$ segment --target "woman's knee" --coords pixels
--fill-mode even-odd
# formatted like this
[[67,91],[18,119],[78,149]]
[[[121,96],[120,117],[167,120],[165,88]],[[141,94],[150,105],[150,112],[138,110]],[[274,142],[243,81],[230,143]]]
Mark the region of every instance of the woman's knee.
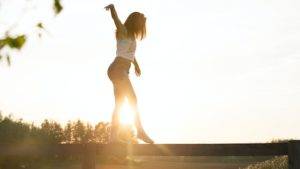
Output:
[[131,95],[133,96],[128,97],[128,101],[131,106],[136,106],[137,104],[137,97],[135,95]]

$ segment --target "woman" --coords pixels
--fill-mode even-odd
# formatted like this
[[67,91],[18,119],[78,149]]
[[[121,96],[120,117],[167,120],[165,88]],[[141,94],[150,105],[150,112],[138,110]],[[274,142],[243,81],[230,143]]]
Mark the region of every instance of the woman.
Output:
[[135,57],[136,43],[136,39],[142,40],[146,34],[146,19],[142,13],[136,12],[131,13],[126,20],[123,25],[119,19],[113,4],[111,4],[105,7],[106,10],[110,10],[112,17],[116,27],[116,34],[117,46],[116,57],[109,67],[107,72],[110,80],[112,81],[114,89],[115,101],[115,106],[112,118],[111,142],[118,142],[118,133],[120,125],[120,121],[119,116],[120,109],[126,97],[128,101],[135,114],[134,122],[137,132],[137,138],[142,140],[147,143],[154,143],[152,139],[146,134],[142,126],[137,106],[137,98],[134,91],[133,87],[130,81],[128,76],[131,63],[133,63],[135,67],[135,72],[137,76],[141,76],[141,71],[139,67],[138,63]]

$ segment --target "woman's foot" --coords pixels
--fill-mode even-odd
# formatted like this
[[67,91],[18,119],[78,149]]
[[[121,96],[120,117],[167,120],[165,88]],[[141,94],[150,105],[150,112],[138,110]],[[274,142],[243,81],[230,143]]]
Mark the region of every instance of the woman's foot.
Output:
[[146,143],[153,144],[154,142],[145,132],[144,130],[138,130],[137,133],[137,138],[140,139]]

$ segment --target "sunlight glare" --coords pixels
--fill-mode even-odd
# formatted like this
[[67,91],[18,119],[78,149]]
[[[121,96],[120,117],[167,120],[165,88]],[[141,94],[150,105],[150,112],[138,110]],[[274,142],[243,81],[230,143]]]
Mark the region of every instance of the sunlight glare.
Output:
[[121,109],[120,114],[120,120],[121,124],[130,124],[130,125],[134,123],[134,112],[133,112],[131,107],[130,106],[127,101],[125,101]]

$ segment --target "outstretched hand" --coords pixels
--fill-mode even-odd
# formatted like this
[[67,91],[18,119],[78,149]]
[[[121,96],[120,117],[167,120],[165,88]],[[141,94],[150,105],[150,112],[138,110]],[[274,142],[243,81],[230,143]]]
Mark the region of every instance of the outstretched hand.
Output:
[[135,68],[135,72],[136,76],[139,76],[137,77],[141,76],[141,71],[139,67],[137,65]]
[[106,6],[105,9],[106,10],[108,11],[109,10],[115,6],[112,4],[110,4]]

